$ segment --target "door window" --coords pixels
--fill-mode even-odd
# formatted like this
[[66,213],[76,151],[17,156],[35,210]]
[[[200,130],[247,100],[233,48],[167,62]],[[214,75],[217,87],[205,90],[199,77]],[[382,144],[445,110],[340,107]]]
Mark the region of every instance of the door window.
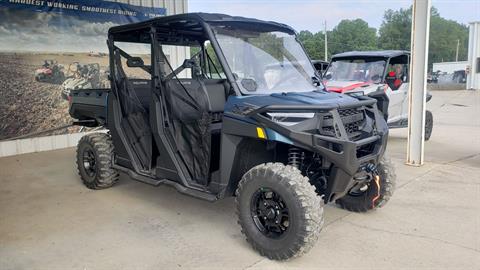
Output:
[[408,67],[409,69],[409,59],[407,55],[402,55],[397,57],[391,58],[387,71],[386,78],[386,82],[391,89],[395,91],[399,89],[403,84],[409,82],[409,78],[408,76],[409,72]]

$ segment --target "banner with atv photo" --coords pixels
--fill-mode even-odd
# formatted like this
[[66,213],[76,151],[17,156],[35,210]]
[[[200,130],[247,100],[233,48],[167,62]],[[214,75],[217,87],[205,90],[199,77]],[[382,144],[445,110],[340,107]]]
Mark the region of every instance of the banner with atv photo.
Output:
[[109,87],[108,74],[108,58],[106,42],[108,28],[116,25],[141,21],[166,14],[166,9],[160,8],[143,7],[108,1],[66,0],[59,1],[23,0],[0,0],[0,140],[78,132],[79,128],[70,126],[71,120],[68,111],[68,93],[73,89]]

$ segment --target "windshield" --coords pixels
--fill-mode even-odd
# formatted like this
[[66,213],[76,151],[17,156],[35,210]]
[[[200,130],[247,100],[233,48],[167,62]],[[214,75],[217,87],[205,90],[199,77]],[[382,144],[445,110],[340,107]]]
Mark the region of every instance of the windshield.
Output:
[[327,70],[325,74],[324,79],[328,80],[339,81],[356,81],[367,82],[380,83],[382,80],[385,68],[386,62],[385,60],[373,59],[344,59],[340,60],[333,60],[333,61]]
[[316,86],[318,81],[313,67],[303,49],[296,39],[295,35],[288,34],[283,32],[261,32],[253,30],[238,29],[234,29],[222,27],[215,27],[216,37],[223,53],[237,83],[244,94],[267,94],[285,92],[305,92],[322,89],[322,86]]

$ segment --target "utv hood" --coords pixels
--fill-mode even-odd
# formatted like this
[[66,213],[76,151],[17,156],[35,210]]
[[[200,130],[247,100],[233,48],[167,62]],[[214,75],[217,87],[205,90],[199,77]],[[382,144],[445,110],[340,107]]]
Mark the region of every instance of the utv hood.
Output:
[[328,91],[333,92],[340,93],[344,93],[348,91],[359,90],[370,86],[374,84],[370,82],[356,81],[324,81],[324,85],[325,84]]
[[225,107],[225,112],[228,113],[232,116],[240,114],[247,111],[269,105],[335,105],[350,104],[357,101],[356,98],[337,93],[332,93],[324,91],[314,91],[310,92],[300,92],[278,93],[267,95],[257,95],[237,97],[235,96],[230,96]]

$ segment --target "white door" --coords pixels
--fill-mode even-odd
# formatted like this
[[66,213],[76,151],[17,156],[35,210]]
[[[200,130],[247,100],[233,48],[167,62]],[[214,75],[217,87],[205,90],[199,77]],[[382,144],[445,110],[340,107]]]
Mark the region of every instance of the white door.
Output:
[[388,72],[385,80],[388,88],[386,92],[389,97],[389,115],[388,124],[401,125],[405,124],[403,120],[407,120],[408,106],[408,101],[407,97],[409,84],[409,80],[408,76],[409,72],[408,64],[409,60],[407,55],[401,55],[390,60],[390,64]]
[[404,118],[404,115],[406,112],[404,108],[407,102],[408,84],[409,83],[404,83],[396,90],[392,90],[389,86],[387,90],[387,95],[389,98],[389,116],[388,123],[392,123],[397,122]]

